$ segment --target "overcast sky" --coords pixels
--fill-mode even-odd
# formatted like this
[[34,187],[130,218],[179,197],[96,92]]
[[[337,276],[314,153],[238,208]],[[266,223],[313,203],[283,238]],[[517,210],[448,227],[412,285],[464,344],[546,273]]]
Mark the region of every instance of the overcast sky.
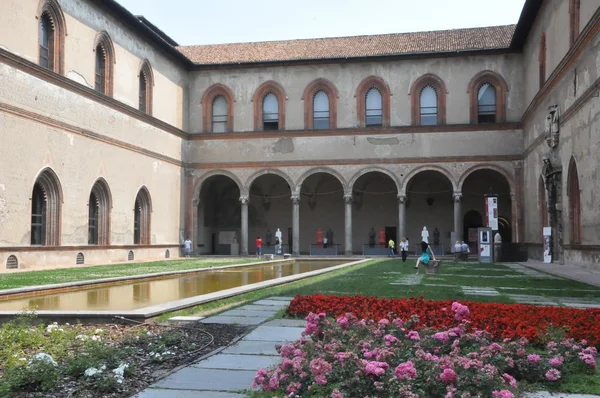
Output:
[[208,44],[347,36],[371,34],[410,32],[514,24],[518,21],[525,0],[289,0],[116,0],[135,15],[143,15],[181,45]]

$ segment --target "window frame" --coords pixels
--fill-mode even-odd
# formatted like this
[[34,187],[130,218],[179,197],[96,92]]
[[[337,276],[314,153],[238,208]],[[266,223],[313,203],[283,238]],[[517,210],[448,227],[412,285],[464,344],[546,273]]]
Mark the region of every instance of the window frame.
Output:
[[[138,109],[143,112],[151,116],[153,112],[153,93],[154,81],[153,70],[151,65],[148,60],[144,60],[139,70],[138,78],[139,84],[139,100]],[[141,90],[143,86],[144,90]]]
[[479,105],[478,96],[479,90],[483,84],[488,83],[493,85],[496,91],[496,119],[495,123],[497,124],[506,122],[506,104],[508,91],[508,87],[505,80],[498,74],[489,70],[485,70],[474,76],[471,80],[468,87],[468,91],[470,106],[470,120],[471,124],[483,124],[478,122],[478,103]]
[[329,101],[329,130],[337,128],[337,101],[339,97],[337,89],[333,83],[326,79],[318,78],[308,84],[304,91],[302,98],[304,105],[304,122],[305,130],[314,130],[314,100],[315,96],[319,91],[323,91],[328,95]]
[[[59,3],[55,0],[44,0],[40,2],[36,16],[38,23],[38,65],[59,74],[64,74],[64,57],[65,39],[67,32],[65,18]],[[42,66],[40,50],[41,44],[41,26],[45,17],[49,24],[48,50],[49,66]]]
[[[93,50],[95,54],[95,64],[94,75],[95,79],[94,84],[94,89],[98,92],[110,97],[113,97],[114,75],[114,66],[116,62],[114,49],[112,41],[107,32],[103,31],[97,34]],[[100,71],[100,74],[97,67],[103,66]]]
[[285,130],[285,111],[286,113],[285,105],[287,97],[283,87],[276,82],[272,81],[267,81],[262,84],[256,89],[253,97],[254,109],[254,118],[255,122],[254,125],[255,131],[264,131],[263,116],[263,101],[268,93],[273,93],[277,99],[278,103],[278,127],[277,131],[281,131]]
[[430,86],[435,90],[437,99],[437,125],[446,125],[446,97],[447,91],[445,83],[441,78],[434,74],[428,73],[418,78],[411,86],[410,92],[411,100],[412,125],[417,126],[421,125],[421,106],[420,101],[422,92],[426,86]]
[[[30,199],[31,203],[30,234],[31,234],[30,243],[33,246],[60,246],[61,240],[62,207],[63,199],[62,188],[59,180],[57,176],[51,168],[45,167],[39,174],[34,182]],[[33,209],[36,199],[36,194],[44,196],[41,200],[42,209],[41,220],[41,226],[36,223],[35,227],[40,230],[40,243],[33,243],[34,227],[34,216]]]
[[[366,127],[366,97],[367,93],[371,88],[375,88],[380,92],[382,99],[382,123],[380,128],[390,127],[390,107],[391,93],[388,85],[381,77],[375,76],[369,76],[362,81],[357,88],[356,94],[357,104],[357,125],[360,127]],[[377,128],[375,125],[371,128]]]
[[212,106],[216,97],[223,96],[227,102],[227,128],[226,132],[234,132],[234,97],[232,91],[226,86],[217,82],[205,90],[201,101],[203,112],[203,133],[213,133],[213,123],[212,119],[213,111]]

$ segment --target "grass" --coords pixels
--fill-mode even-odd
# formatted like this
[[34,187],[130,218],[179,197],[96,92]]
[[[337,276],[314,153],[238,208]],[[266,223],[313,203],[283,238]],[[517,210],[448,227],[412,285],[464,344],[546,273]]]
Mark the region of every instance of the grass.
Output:
[[194,258],[194,259],[162,261],[142,263],[104,265],[74,268],[24,272],[4,274],[0,280],[0,290],[31,286],[65,283],[97,279],[130,276],[207,268],[213,266],[220,266],[256,262],[257,258]]

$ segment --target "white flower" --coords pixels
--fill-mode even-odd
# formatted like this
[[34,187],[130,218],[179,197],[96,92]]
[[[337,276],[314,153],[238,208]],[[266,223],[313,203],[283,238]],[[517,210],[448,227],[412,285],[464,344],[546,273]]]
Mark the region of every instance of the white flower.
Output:
[[96,329],[94,333],[97,334],[99,334],[103,332],[103,329]]
[[99,341],[102,339],[98,336],[95,335],[90,338],[94,341]]
[[34,361],[42,361],[50,363],[55,366],[59,366],[58,365],[54,359],[50,355],[43,353],[39,353],[34,356],[32,360],[28,361],[30,366]]
[[20,360],[18,361],[27,361],[27,359],[23,357],[18,359]]
[[77,340],[86,341],[88,338],[88,336],[84,335],[79,335],[74,338]]
[[114,377],[120,376],[121,378],[124,374],[124,372],[128,367],[128,365],[126,364],[120,364],[119,367],[114,369],[113,372],[116,376]]
[[98,373],[102,373],[100,372],[102,371],[95,368],[91,367],[93,368],[88,368],[84,373],[86,376],[91,377]]
[[48,325],[46,328],[46,332],[50,333],[55,330],[59,328],[58,327],[56,324],[51,324],[53,325]]
[[149,330],[146,334],[149,336],[153,335],[152,334]]
[[101,371],[106,370],[106,365],[101,365],[103,366],[99,369],[103,370]]

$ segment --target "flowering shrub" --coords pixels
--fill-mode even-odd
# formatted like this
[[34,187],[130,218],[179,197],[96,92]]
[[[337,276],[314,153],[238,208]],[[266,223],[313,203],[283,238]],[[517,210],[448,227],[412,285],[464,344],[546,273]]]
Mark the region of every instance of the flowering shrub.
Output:
[[414,398],[425,397],[487,397],[514,398],[518,387],[517,380],[547,383],[559,383],[564,374],[594,373],[597,350],[592,347],[584,348],[585,341],[578,343],[573,339],[549,342],[546,348],[547,358],[533,352],[527,339],[495,341],[489,332],[478,330],[469,332],[469,307],[456,302],[449,306],[450,317],[456,320],[450,328],[436,331],[421,324],[419,316],[413,315],[405,321],[401,319],[360,320],[351,314],[337,314],[337,320],[328,319],[325,313],[309,313],[306,318],[308,323],[301,339],[291,344],[276,347],[283,360],[274,370],[259,369],[254,381],[254,387],[260,387],[271,396],[313,396],[337,398],[363,396]]
[[391,299],[360,296],[329,296],[317,294],[309,296],[296,296],[287,309],[287,315],[295,317],[303,317],[310,313],[326,313],[331,316],[338,317],[350,312],[360,318],[379,320],[380,319],[406,318],[414,314],[422,320],[421,327],[429,327],[439,329],[449,328],[455,322],[468,317],[472,328],[488,331],[496,339],[524,337],[533,342],[545,342],[549,337],[546,332],[550,329],[564,329],[567,337],[577,340],[586,339],[591,345],[598,345],[600,341],[600,309],[582,309],[515,304],[465,302],[461,304],[450,301],[429,301],[422,298],[400,299]]

